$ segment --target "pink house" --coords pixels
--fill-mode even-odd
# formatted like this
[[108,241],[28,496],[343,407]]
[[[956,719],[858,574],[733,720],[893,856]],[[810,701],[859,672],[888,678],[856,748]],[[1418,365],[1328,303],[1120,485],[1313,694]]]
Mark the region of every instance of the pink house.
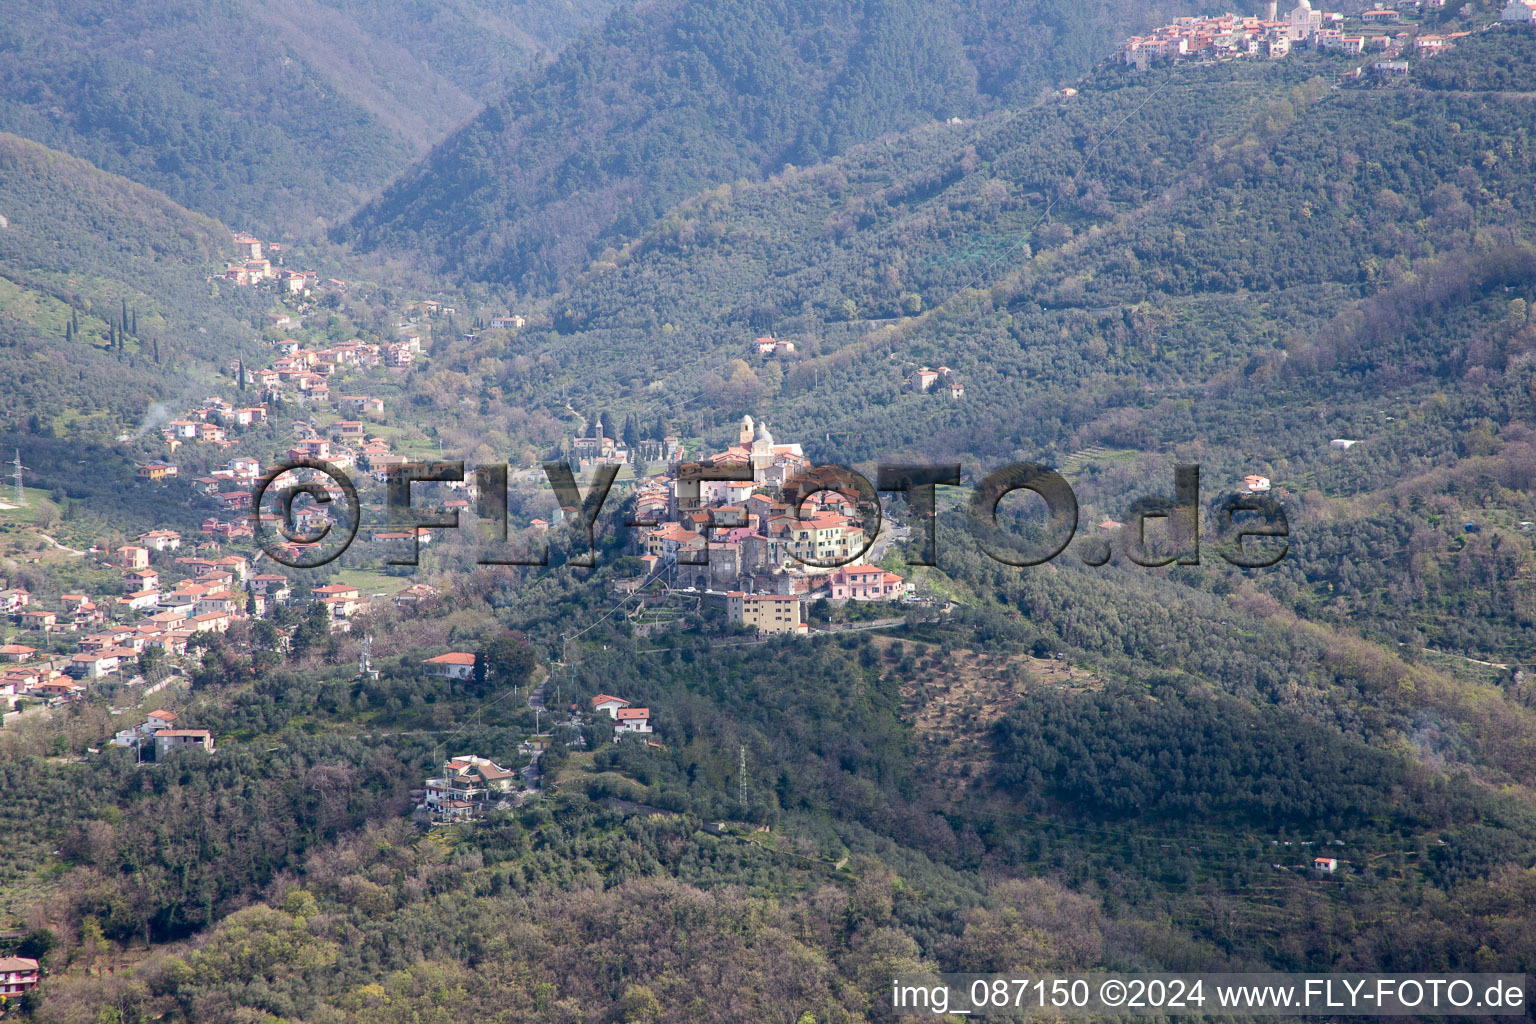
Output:
[[840,567],[829,576],[829,596],[836,600],[892,600],[900,598],[905,592],[905,582],[901,576],[871,565],[851,565]]

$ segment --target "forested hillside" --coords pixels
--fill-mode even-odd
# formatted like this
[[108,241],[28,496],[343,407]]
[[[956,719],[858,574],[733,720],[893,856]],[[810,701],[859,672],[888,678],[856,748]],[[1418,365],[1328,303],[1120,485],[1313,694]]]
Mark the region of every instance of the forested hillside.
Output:
[[937,119],[970,118],[1004,104],[1031,103],[1041,89],[1062,84],[1105,57],[1120,34],[1159,15],[1160,5],[1078,4],[1052,0],[852,0],[812,5],[754,0],[661,0],[621,12],[483,112],[360,213],[340,235],[366,248],[424,253],[436,268],[539,292],[565,282],[602,248],[638,233],[674,203],[698,189],[820,161],[856,143]]
[[[1514,524],[1535,518],[1528,416],[1536,274],[1530,98],[1504,81],[1536,82],[1536,41],[1493,32],[1460,47],[1500,68],[1500,90],[1443,89],[1438,78],[1396,89],[1327,87],[1340,62],[1307,57],[1276,64],[1103,73],[1077,96],[959,126],[933,125],[762,184],[725,186],[694,197],[551,304],[551,330],[518,339],[497,390],[510,405],[561,416],[564,400],[650,423],[660,414],[698,434],[725,427],[746,409],[840,460],[967,456],[987,462],[1038,456],[1066,464],[1078,450],[1120,452],[1119,461],[1072,460],[1092,513],[1118,518],[1138,485],[1131,452],[1200,462],[1215,494],[1254,471],[1274,476],[1310,523],[1294,558],[1264,578],[1301,611],[1333,619],[1368,614],[1397,640],[1517,661],[1533,639],[1529,537],[1513,537]],[[908,393],[907,374],[918,365],[948,365],[966,385],[963,399]],[[750,338],[769,331],[798,345],[789,359],[750,354]],[[468,343],[454,356],[466,365],[489,353]],[[1334,438],[1368,439],[1345,456],[1329,444]]]
[[611,9],[607,0],[576,4],[561,0],[453,0],[439,4],[401,0],[267,0],[252,4],[186,0],[122,6],[88,0],[41,0],[0,21],[0,128],[88,159],[104,169],[157,188],[183,205],[249,230],[298,232],[341,216],[502,90],[536,53],[557,47]]
[[34,142],[0,133],[0,285],[0,372],[8,383],[0,395],[0,430],[99,439],[139,424],[154,400],[197,386],[197,378],[228,358],[250,333],[251,297],[234,294],[221,297],[207,278],[229,253],[229,233],[219,222],[185,210],[161,194]]

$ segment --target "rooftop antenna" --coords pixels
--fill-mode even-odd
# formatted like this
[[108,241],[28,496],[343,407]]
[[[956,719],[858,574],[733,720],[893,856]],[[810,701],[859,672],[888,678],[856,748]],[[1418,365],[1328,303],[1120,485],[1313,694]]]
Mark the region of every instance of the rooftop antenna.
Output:
[[15,452],[14,469],[15,491],[15,503],[17,507],[25,507],[27,503],[23,486],[23,468],[19,448]]

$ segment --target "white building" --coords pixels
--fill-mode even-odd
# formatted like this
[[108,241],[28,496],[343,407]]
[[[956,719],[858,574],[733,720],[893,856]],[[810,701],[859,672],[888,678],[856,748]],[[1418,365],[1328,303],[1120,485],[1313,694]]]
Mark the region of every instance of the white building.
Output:
[[473,675],[476,656],[472,653],[462,652],[451,652],[425,660],[425,665],[429,674],[452,679],[461,680],[468,679]]
[[1290,40],[1297,42],[1305,41],[1316,31],[1322,28],[1323,20],[1323,12],[1313,10],[1309,0],[1299,0],[1298,5],[1289,12],[1287,19]]
[[612,718],[616,718],[616,712],[630,706],[631,702],[618,697],[606,694],[600,694],[591,699],[593,714],[605,712]]
[[178,717],[175,714],[164,710],[157,710],[149,713],[145,722],[134,728],[118,731],[110,742],[114,746],[127,747],[154,736],[161,730],[171,728]]
[[1506,23],[1519,23],[1529,25],[1536,24],[1536,0],[1510,0],[1502,12],[1501,20]]
[[469,817],[491,800],[498,800],[513,792],[518,773],[499,765],[490,759],[473,755],[459,755],[445,762],[442,776],[425,780],[424,807],[440,817]]
[[622,708],[613,713],[617,723],[614,725],[615,738],[628,733],[649,733],[653,731],[649,722],[649,711],[645,708]]

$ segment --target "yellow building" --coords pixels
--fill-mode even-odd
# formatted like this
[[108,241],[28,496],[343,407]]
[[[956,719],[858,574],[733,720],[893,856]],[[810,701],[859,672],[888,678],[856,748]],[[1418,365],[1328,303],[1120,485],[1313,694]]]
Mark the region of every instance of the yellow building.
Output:
[[795,595],[761,594],[749,594],[739,591],[733,591],[727,594],[727,609],[730,622],[754,629],[760,633],[791,633],[804,634],[809,630],[803,620],[801,600]]

